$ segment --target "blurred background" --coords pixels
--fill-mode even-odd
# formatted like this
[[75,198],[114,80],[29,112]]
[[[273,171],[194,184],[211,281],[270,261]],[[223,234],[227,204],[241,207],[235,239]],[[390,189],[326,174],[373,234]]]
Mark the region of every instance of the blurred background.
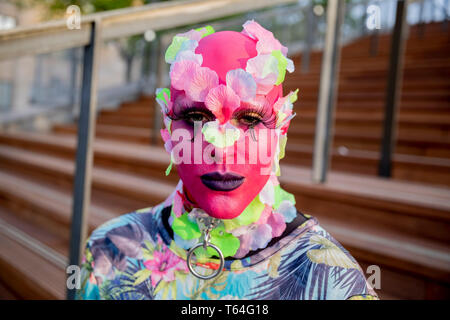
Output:
[[[169,161],[159,134],[162,120],[153,95],[156,88],[168,85],[168,66],[164,61],[164,53],[174,34],[209,24],[216,30],[241,30],[245,20],[254,19],[272,32],[287,47],[297,69],[284,82],[285,94],[299,87],[299,99],[294,105],[297,116],[291,123],[285,158],[282,162],[280,182],[296,197],[298,210],[314,216],[358,261],[365,271],[369,265],[380,266],[381,286],[376,290],[382,299],[448,299],[450,294],[450,32],[448,24],[450,5],[448,0],[404,1],[404,19],[400,22],[398,0],[341,0],[342,20],[334,39],[338,44],[334,51],[336,60],[326,64],[322,53],[327,49],[327,16],[332,0],[266,1],[227,1],[47,0],[1,0],[0,5],[0,299],[66,299],[66,267],[69,260],[73,214],[81,210],[74,205],[74,196],[84,190],[74,183],[77,169],[90,154],[80,151],[79,137],[86,139],[79,127],[82,104],[95,106],[93,153],[93,170],[87,175],[92,187],[85,211],[88,233],[104,222],[119,215],[159,203],[173,190],[178,174],[163,175]],[[322,163],[329,164],[325,178],[318,182],[312,179],[315,136],[320,129],[328,133],[329,151]],[[329,78],[331,95],[325,115],[331,119],[328,127],[318,127],[318,104],[324,67],[336,70],[335,78]],[[100,29],[96,29],[97,40],[90,40],[92,17],[102,20]],[[77,28],[77,21],[67,8],[76,4],[80,10],[81,26]],[[97,56],[89,61],[89,48],[94,42]],[[95,85],[87,86],[90,75]],[[388,166],[379,165],[385,159]]]

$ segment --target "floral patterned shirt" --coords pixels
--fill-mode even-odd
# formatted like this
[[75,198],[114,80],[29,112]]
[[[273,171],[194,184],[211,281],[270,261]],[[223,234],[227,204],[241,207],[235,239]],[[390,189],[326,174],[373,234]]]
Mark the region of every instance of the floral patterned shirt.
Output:
[[[187,251],[176,245],[172,231],[168,226],[167,219],[170,207],[159,206],[142,209],[119,217],[104,224],[94,231],[87,242],[82,268],[81,288],[77,293],[77,299],[258,299],[377,299],[376,293],[370,288],[360,267],[353,257],[328,233],[320,226],[314,217],[300,213],[301,223],[290,229],[277,239],[273,239],[266,248],[255,251],[241,259],[227,258],[222,272],[215,278],[208,280],[200,280],[189,272],[186,262]],[[196,269],[206,268],[217,269],[219,265],[218,259],[210,258],[206,263],[197,264]]]

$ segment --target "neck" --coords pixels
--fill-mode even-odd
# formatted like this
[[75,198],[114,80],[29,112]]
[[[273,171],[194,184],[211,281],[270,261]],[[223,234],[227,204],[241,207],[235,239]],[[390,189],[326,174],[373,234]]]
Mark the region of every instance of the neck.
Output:
[[[236,218],[219,220],[217,226],[211,231],[211,242],[220,248],[225,257],[243,258],[251,251],[263,249],[274,239],[282,235],[286,228],[286,224],[292,221],[297,215],[294,196],[281,189],[277,177],[272,175],[265,186],[240,215]],[[177,245],[187,250],[201,240],[201,227],[197,222],[197,218],[205,212],[196,206],[189,193],[184,187],[180,180],[174,192],[164,203],[172,206],[169,222],[174,233],[174,239]]]

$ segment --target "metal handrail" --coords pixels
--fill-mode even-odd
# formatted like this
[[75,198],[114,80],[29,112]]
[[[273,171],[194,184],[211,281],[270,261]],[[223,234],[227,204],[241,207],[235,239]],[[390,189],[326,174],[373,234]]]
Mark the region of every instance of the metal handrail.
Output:
[[81,18],[80,29],[68,29],[65,20],[61,20],[43,23],[32,27],[19,27],[12,29],[0,31],[0,59],[12,58],[23,55],[42,53],[83,46],[89,43],[92,21],[100,22],[102,26],[101,40],[106,40],[140,34],[150,29],[155,31],[169,29],[191,24],[199,23],[214,19],[233,15],[253,10],[258,10],[279,5],[295,3],[295,0],[260,0],[256,1],[234,0],[182,0],[150,4],[139,7],[134,7],[86,15]]

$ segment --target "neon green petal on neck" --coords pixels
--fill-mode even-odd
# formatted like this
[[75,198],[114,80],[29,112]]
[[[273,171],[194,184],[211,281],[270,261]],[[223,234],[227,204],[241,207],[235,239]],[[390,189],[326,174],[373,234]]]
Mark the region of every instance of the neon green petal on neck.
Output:
[[[189,220],[187,211],[184,214],[177,218],[175,216],[172,226],[173,231],[184,240],[190,240],[198,238],[202,235],[197,224],[196,223]],[[174,216],[173,212],[172,215]]]
[[282,189],[280,185],[276,185],[278,186],[275,186],[275,202],[274,206],[273,206],[275,210],[279,207],[282,201],[286,200],[290,202],[295,205],[296,201],[295,202],[295,197],[291,194]]
[[265,207],[263,203],[259,200],[259,193],[253,200],[237,218],[224,220],[225,230],[229,231],[237,228],[243,226],[248,225],[257,221]]
[[[240,243],[239,239],[231,234],[226,232],[223,224],[221,224],[211,232],[211,243],[214,244],[220,248],[225,258],[226,257],[233,256],[237,251],[239,249]],[[211,255],[216,254],[216,251],[213,249],[208,247],[208,254]]]

